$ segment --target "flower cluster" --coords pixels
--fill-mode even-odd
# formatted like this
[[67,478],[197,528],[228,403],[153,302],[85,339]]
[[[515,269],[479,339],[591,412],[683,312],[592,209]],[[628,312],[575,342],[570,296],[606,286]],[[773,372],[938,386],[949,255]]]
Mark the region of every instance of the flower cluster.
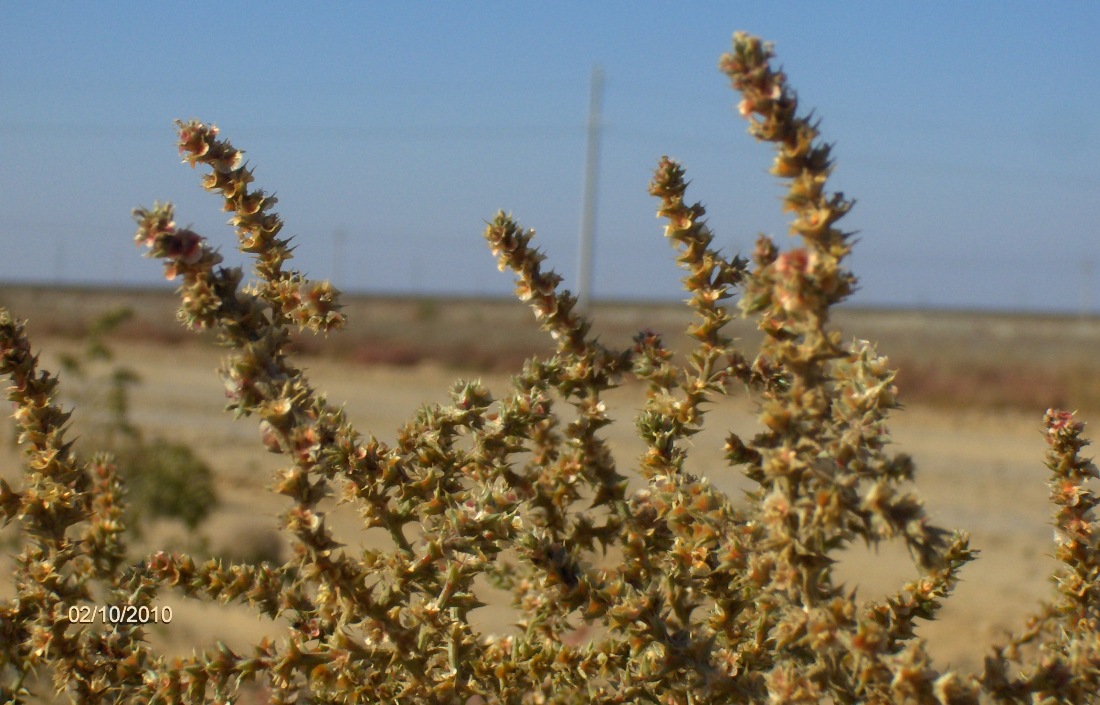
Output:
[[[684,168],[669,158],[660,159],[650,184],[690,295],[694,346],[680,362],[654,331],[641,331],[624,351],[603,346],[532,242],[534,234],[500,212],[483,233],[501,268],[515,272],[517,292],[558,344],[554,354],[529,361],[500,398],[474,380],[455,384],[449,404],[424,407],[401,429],[393,446],[362,436],[289,359],[290,327],[326,333],[343,325],[337,289],[284,267],[291,251],[273,197],[253,188],[254,173],[214,126],[178,122],[183,161],[210,169],[202,185],[222,197],[243,252],[253,256],[257,283],[242,289],[243,274],[190,229],[176,227],[171,205],[136,210],[137,240],[180,284],[182,322],[216,332],[230,352],[221,370],[232,413],[257,417],[261,446],[285,459],[273,489],[289,501],[282,522],[296,549],[285,565],[230,565],[159,551],[135,562],[125,551],[121,487],[107,458],[83,464],[63,437],[68,416],[54,402],[57,379],[38,369],[21,324],[0,311],[0,362],[27,454],[23,487],[0,482],[0,518],[21,523],[27,540],[18,560],[15,596],[0,611],[0,697],[28,703],[31,672],[50,668],[56,688],[79,703],[232,703],[249,681],[262,681],[270,702],[393,703],[866,703],[1094,702],[1100,679],[1100,560],[1094,510],[1099,501],[1086,485],[1097,469],[1080,455],[1082,425],[1070,414],[1050,411],[1046,420],[1060,574],[1057,599],[1006,645],[992,649],[981,674],[967,676],[935,666],[914,631],[921,620],[932,620],[973,554],[965,536],[934,527],[910,490],[915,468],[907,455],[887,453],[887,414],[899,405],[890,363],[864,340],[844,344],[829,324],[829,310],[853,290],[855,278],[843,268],[852,237],[835,226],[852,203],[825,190],[833,162],[781,73],[772,67],[772,46],[739,32],[720,66],[743,97],[738,108],[754,136],[776,145],[773,174],[788,181],[785,207],[800,245],[784,250],[762,235],[748,261],[717,252],[702,204],[689,204]],[[284,630],[243,656],[222,647],[171,662],[150,648],[139,625],[76,625],[63,618],[64,606],[90,603],[94,587],[119,605],[146,606],[167,590],[182,597],[245,603]],[[704,474],[728,468],[692,468],[690,439],[704,427],[706,405],[743,390],[759,403],[758,432],[751,438],[728,434],[725,457],[755,485],[745,504],[732,501]],[[832,566],[847,545],[904,541],[921,575],[879,600],[859,604],[834,581]],[[607,392],[631,379],[646,384],[648,398],[633,421],[646,449],[628,474],[607,447]],[[484,578],[510,593],[521,617],[510,635],[480,635],[470,622]],[[342,545],[326,525],[326,497],[357,507],[365,529],[382,529],[390,545],[356,552]],[[740,312],[767,333],[756,357],[748,358],[725,332],[737,292]]]

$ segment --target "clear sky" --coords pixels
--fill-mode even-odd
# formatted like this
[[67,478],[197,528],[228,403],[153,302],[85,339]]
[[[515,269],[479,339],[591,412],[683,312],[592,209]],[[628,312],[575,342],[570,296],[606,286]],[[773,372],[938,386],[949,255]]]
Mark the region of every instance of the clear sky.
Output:
[[480,236],[486,220],[502,208],[536,231],[552,265],[575,287],[590,71],[598,63],[606,74],[594,269],[596,298],[679,298],[679,275],[646,185],[662,153],[682,161],[724,252],[748,254],[761,230],[788,244],[777,179],[767,174],[771,153],[748,136],[717,60],[739,28],[772,40],[804,107],[815,109],[838,162],[831,184],[858,202],[843,224],[860,235],[850,264],[861,280],[854,304],[1100,312],[1100,126],[1100,2],[995,2],[684,2],[36,3],[0,0],[0,129],[6,137],[0,166],[0,281],[164,284],[159,264],[142,258],[132,241],[131,208],[169,199],[177,205],[177,219],[211,238],[232,263],[244,263],[217,199],[199,188],[200,173],[178,163],[172,121],[194,117],[217,124],[256,168],[256,184],[280,197],[279,209],[298,247],[293,265],[350,291],[508,295],[512,278],[498,271]]

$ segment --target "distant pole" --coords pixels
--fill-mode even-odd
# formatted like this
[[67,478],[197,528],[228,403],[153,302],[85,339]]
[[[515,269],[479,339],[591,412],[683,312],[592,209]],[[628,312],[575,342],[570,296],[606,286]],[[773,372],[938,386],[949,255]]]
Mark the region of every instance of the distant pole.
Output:
[[344,271],[346,232],[341,228],[334,230],[333,239],[333,253],[332,284],[338,288],[344,284]]
[[589,110],[588,115],[582,216],[579,240],[578,269],[578,308],[581,313],[588,310],[592,278],[592,270],[591,265],[596,214],[596,192],[598,176],[599,143],[601,123],[601,106],[604,75],[599,65],[594,65],[591,74]]
[[67,234],[59,232],[56,239],[56,245],[54,266],[55,270],[54,277],[55,284],[59,284],[63,281],[65,274],[65,251],[67,244]]
[[1080,309],[1080,317],[1087,317],[1091,312],[1092,304],[1091,287],[1095,265],[1094,260],[1087,256],[1081,260],[1082,274],[1082,279]]

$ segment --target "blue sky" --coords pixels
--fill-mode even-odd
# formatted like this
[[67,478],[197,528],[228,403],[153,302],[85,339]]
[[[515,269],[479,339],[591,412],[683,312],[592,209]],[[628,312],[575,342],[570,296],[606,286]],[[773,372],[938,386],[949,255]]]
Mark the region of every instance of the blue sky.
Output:
[[294,266],[350,291],[508,295],[512,279],[498,271],[481,238],[484,222],[501,208],[538,232],[538,241],[570,288],[575,282],[590,71],[597,62],[606,74],[594,270],[596,298],[679,298],[679,275],[645,186],[662,153],[682,161],[724,251],[748,253],[759,231],[788,244],[778,181],[766,173],[771,153],[748,136],[717,60],[738,28],[771,39],[804,107],[815,109],[838,162],[831,185],[858,201],[844,224],[861,238],[850,264],[861,280],[853,304],[1077,311],[1100,310],[1100,250],[1096,216],[1100,199],[1100,4],[1088,2],[760,3],[579,2],[362,3],[0,3],[0,127],[7,138],[0,169],[0,281],[164,284],[158,263],[143,259],[132,241],[131,208],[169,199],[177,205],[177,217],[220,245],[229,262],[244,263],[217,199],[198,188],[200,173],[178,163],[171,121],[193,117],[216,123],[256,167],[256,183],[281,199],[278,208],[298,246]]

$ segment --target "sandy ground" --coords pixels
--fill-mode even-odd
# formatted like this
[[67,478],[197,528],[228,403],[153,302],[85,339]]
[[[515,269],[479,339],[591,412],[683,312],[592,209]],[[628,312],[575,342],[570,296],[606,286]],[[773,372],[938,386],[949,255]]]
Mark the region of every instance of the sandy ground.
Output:
[[[1045,445],[1040,430],[1041,414],[954,412],[916,407],[896,413],[892,426],[897,447],[917,459],[918,487],[938,524],[969,531],[982,556],[965,570],[963,582],[936,622],[919,628],[940,663],[968,669],[979,667],[986,645],[998,641],[1005,630],[1019,628],[1051,590],[1048,577],[1054,564],[1042,461]],[[233,421],[223,410],[223,386],[215,371],[223,351],[203,346],[128,343],[116,348],[121,363],[137,371],[144,383],[133,392],[134,418],[148,433],[191,443],[216,470],[222,505],[202,530],[214,552],[224,554],[247,548],[236,543],[272,541],[285,500],[265,490],[280,459],[263,451],[254,420]],[[343,404],[359,429],[392,442],[400,425],[420,404],[447,401],[447,390],[459,373],[430,366],[396,368],[347,364],[317,357],[302,360],[315,386],[327,392],[331,401]],[[204,603],[166,592],[161,599],[176,612],[172,626],[153,630],[151,641],[171,652],[187,653],[222,640],[241,650],[264,634],[278,636],[282,628],[256,619],[247,609]],[[720,454],[727,429],[751,435],[755,422],[751,402],[731,399],[710,411],[707,431],[694,438],[689,467],[735,495],[748,484],[724,465]],[[838,574],[850,586],[858,585],[860,598],[880,598],[916,574],[904,549],[890,544],[875,552],[855,549],[842,556]],[[620,419],[607,433],[621,467],[630,468],[642,449],[630,419],[643,402],[641,388],[625,388],[610,396],[612,412]],[[505,629],[514,617],[498,593],[481,595],[492,605],[476,612],[479,628],[489,633]],[[330,524],[349,547],[372,542],[349,509],[333,512]],[[195,544],[179,525],[164,524],[150,532],[147,549],[181,549]],[[76,343],[60,339],[41,340],[44,366],[57,370],[56,355],[63,350],[76,351]],[[18,455],[5,441],[2,456],[5,476],[17,475]],[[502,395],[509,387],[506,374],[479,375],[492,391]],[[0,594],[10,594],[11,585],[0,583]],[[1,536],[12,538],[11,527]]]

